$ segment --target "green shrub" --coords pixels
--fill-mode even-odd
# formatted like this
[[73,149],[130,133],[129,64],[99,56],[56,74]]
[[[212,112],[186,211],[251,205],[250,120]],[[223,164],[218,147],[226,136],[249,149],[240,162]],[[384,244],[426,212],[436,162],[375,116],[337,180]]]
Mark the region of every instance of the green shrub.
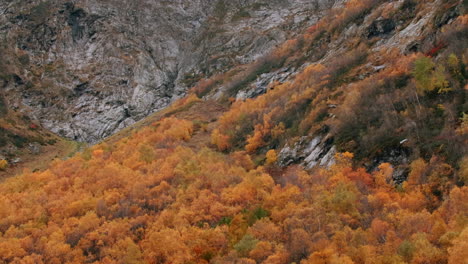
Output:
[[19,135],[9,135],[12,141],[13,145],[14,145],[19,148],[23,148],[26,143],[28,143],[28,139]]
[[221,220],[218,221],[217,225],[230,225],[232,220],[232,217],[222,217]]
[[410,242],[406,240],[400,244],[400,245],[398,249],[398,254],[402,256],[403,257],[405,261],[409,262],[412,258],[413,252],[414,254],[415,249],[414,245]]
[[259,207],[254,210],[250,212],[248,219],[248,223],[249,225],[253,225],[256,221],[269,216],[270,214],[269,212],[261,207]]
[[246,234],[238,243],[234,245],[234,249],[242,256],[247,256],[250,251],[254,248],[259,241],[249,234]]
[[52,7],[49,1],[44,1],[46,2],[42,2],[36,6],[31,9],[30,14],[31,20],[37,24],[41,24],[45,22],[47,18],[50,14],[51,7]]
[[415,79],[417,92],[421,95],[425,93],[434,91],[438,91],[439,93],[448,91],[449,84],[445,77],[445,69],[442,65],[436,66],[432,59],[428,57],[421,57],[416,60],[414,64],[413,75]]
[[24,66],[29,65],[30,61],[29,55],[25,54],[19,57],[18,58],[19,62]]
[[214,13],[216,17],[222,19],[226,14],[227,9],[226,4],[224,0],[219,0],[216,4],[215,8]]
[[242,8],[240,10],[233,15],[232,20],[233,21],[237,21],[242,19],[251,17],[249,13],[249,12]]

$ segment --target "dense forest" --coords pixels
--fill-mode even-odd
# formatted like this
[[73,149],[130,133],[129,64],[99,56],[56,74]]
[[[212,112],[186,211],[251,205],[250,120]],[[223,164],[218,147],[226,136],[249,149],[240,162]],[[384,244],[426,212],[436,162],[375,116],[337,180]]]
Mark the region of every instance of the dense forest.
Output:
[[[0,263],[170,263],[175,264],[206,263],[285,264],[412,263],[416,264],[439,263],[457,264],[468,263],[468,105],[467,101],[468,53],[468,19],[466,1],[438,1],[430,36],[422,40],[419,49],[405,52],[393,46],[374,47],[379,39],[373,35],[348,37],[342,43],[341,52],[328,57],[324,53],[332,41],[350,35],[347,25],[360,22],[367,17],[394,19],[407,23],[433,6],[434,1],[404,1],[399,5],[377,0],[350,0],[296,38],[288,41],[255,62],[204,78],[193,87],[186,97],[139,123],[67,159],[57,159],[44,170],[23,172],[0,183]],[[284,164],[281,151],[287,145],[291,146],[311,135],[319,135],[336,149],[327,166],[306,167],[297,162]],[[284,67],[297,67],[298,73],[288,81],[271,83],[265,93],[249,99],[235,99],[236,92],[261,75]],[[447,19],[447,10],[456,10],[457,15]],[[224,88],[222,96],[213,97],[219,87]],[[395,161],[394,156],[405,156],[405,161]]]
[[[468,218],[468,188],[462,183],[457,187],[453,178],[455,169],[435,155],[429,162],[419,159],[412,162],[408,180],[397,186],[391,181],[392,167],[384,162],[375,172],[369,173],[364,169],[352,166],[353,154],[348,152],[337,154],[335,166],[308,172],[295,165],[281,171],[275,164],[276,154],[274,150],[268,151],[263,165],[256,165],[249,154],[242,150],[224,154],[206,147],[194,149],[189,143],[200,135],[196,124],[188,120],[168,117],[112,144],[101,144],[65,161],[56,161],[47,171],[34,173],[28,172],[4,182],[0,187],[0,228],[1,232],[0,255],[5,262],[20,263],[279,263],[455,263],[463,263],[467,260]],[[465,162],[460,171],[465,177],[468,169]]]

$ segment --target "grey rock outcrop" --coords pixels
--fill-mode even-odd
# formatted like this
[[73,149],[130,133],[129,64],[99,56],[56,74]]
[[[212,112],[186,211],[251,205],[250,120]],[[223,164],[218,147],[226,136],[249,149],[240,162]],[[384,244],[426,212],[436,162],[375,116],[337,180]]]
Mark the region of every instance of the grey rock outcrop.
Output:
[[370,26],[368,29],[368,37],[370,38],[376,36],[384,35],[389,33],[393,31],[394,30],[396,26],[395,22],[391,19],[378,19],[380,20],[375,20]]
[[256,80],[245,89],[238,92],[236,96],[236,99],[244,100],[248,98],[254,98],[258,96],[267,92],[268,88],[272,88],[271,85],[276,82],[283,83],[291,77],[293,77],[297,72],[295,68],[283,68],[273,72],[261,74]]
[[9,81],[3,84],[8,105],[40,121],[44,127],[63,136],[80,141],[96,142],[164,107],[174,100],[181,97],[199,79],[230,68],[236,65],[251,62],[306,27],[314,23],[323,15],[323,11],[344,1],[326,0],[307,1],[303,0],[271,1],[252,0],[222,1],[197,0],[157,1],[136,0],[132,1],[64,0],[34,1],[14,0],[0,2],[0,37],[6,45],[0,51],[14,66],[9,66],[22,82]]
[[302,164],[307,170],[317,166],[328,167],[336,163],[334,156],[337,153],[336,148],[333,144],[333,139],[326,136],[317,136],[312,138],[308,137],[303,137],[292,146],[286,145],[282,148],[278,155],[278,164],[283,167],[285,167],[291,164],[296,163]]

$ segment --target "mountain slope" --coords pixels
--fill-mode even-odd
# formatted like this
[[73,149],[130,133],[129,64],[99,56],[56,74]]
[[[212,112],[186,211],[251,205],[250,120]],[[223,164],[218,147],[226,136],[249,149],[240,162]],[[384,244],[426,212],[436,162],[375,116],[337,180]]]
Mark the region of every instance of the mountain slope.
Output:
[[[466,19],[463,15],[455,19],[456,14],[462,14],[465,7],[458,1],[438,1],[423,3],[408,1],[400,2],[366,1],[348,3],[347,9],[336,9],[334,15],[327,16],[301,37],[289,41],[281,48],[268,57],[233,77],[211,92],[216,97],[220,90],[240,98],[249,93],[255,95],[259,89],[270,93],[251,100],[237,100],[228,113],[223,116],[215,140],[220,150],[243,147],[254,153],[265,153],[269,148],[279,149],[280,164],[285,165],[300,162],[310,168],[318,164],[329,164],[336,150],[356,153],[356,159],[370,170],[375,169],[381,162],[389,162],[398,167],[395,176],[400,182],[407,174],[410,161],[421,157],[428,160],[434,155],[441,155],[455,166],[466,152],[466,134],[462,132],[466,116]],[[271,78],[269,73],[258,72],[257,69],[278,69]],[[238,81],[251,77],[256,81],[250,86]],[[286,131],[284,135],[273,136],[275,128]],[[257,85],[265,80],[273,81],[269,86]],[[284,80],[284,71],[288,77]]]
[[55,161],[47,170],[19,175],[0,184],[0,259],[6,263],[358,263],[462,263],[467,259],[468,217],[468,182],[466,77],[468,22],[466,1],[399,1],[367,0],[349,2],[337,7],[308,29],[252,63],[235,67],[201,81],[181,100],[69,159]]
[[183,96],[188,88],[199,79],[230,68],[235,65],[251,62],[320,18],[335,2],[330,0],[304,1],[156,1],[77,1],[52,0],[48,1],[4,1],[0,3],[1,23],[0,35],[4,44],[0,50],[4,59],[1,66],[4,94],[9,107],[24,112],[50,130],[62,136],[79,141],[96,142],[164,107],[174,100]]
[[10,177],[23,172],[24,169],[33,171],[47,168],[50,162],[57,158],[61,158],[71,156],[83,147],[82,144],[61,138],[40,126],[36,121],[32,120],[26,115],[13,111],[4,109],[0,115],[0,181],[7,177]]

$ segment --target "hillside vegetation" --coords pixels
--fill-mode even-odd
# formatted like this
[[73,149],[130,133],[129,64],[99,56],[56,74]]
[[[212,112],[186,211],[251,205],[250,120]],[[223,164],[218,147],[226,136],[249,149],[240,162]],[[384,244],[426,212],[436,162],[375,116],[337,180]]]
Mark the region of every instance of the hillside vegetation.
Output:
[[24,168],[32,171],[47,168],[48,164],[56,158],[60,158],[70,156],[77,152],[83,145],[79,143],[64,139],[48,131],[26,115],[13,110],[4,108],[0,110],[0,182],[7,178],[22,172]]
[[[186,97],[130,128],[65,160],[55,160],[47,170],[23,173],[0,183],[0,261],[7,263],[226,263],[265,264],[432,263],[465,264],[468,258],[468,105],[466,101],[468,15],[466,1],[414,1],[352,0],[334,10],[296,39],[289,40],[271,53],[250,64],[241,66],[200,81]],[[285,149],[317,135],[335,150],[327,166],[303,167],[300,159],[286,165],[282,161]],[[265,93],[249,99],[233,98],[260,76],[285,67],[297,70],[287,81],[270,83]],[[394,31],[400,32],[419,21],[426,22],[416,43],[407,43],[403,35],[397,40],[385,34]],[[423,14],[433,14],[425,21]]]

